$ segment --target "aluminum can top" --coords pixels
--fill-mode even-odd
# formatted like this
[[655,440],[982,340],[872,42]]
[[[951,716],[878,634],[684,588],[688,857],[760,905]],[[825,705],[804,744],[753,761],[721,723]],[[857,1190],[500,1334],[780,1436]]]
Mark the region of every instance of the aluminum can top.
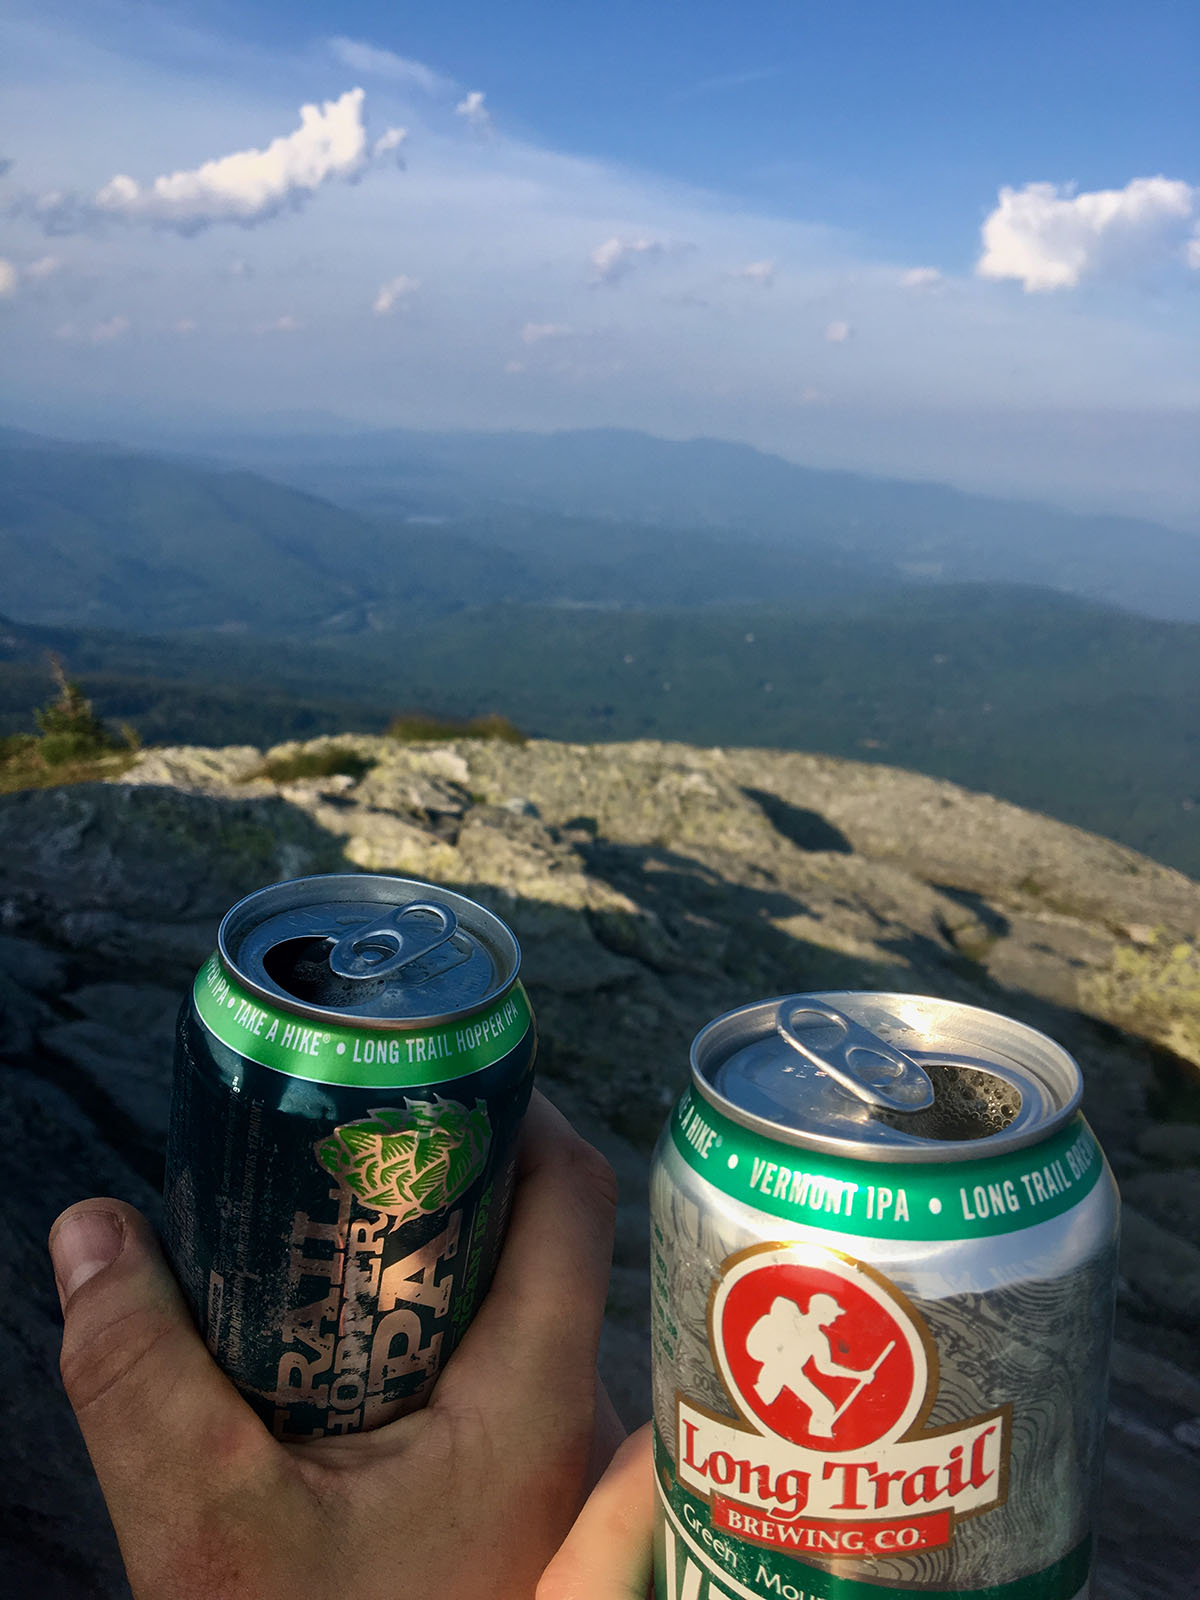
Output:
[[235,904],[224,917],[218,933],[218,957],[227,974],[259,1000],[314,1021],[373,1029],[420,1029],[466,1017],[493,1004],[517,983],[520,949],[510,929],[494,914],[462,895],[421,882],[386,875],[336,874],[294,879],[260,889]]
[[915,1163],[987,1159],[1043,1140],[1073,1117],[1083,1093],[1079,1066],[1061,1046],[1031,1027],[977,1007],[931,997],[901,993],[825,992],[780,997],[745,1006],[715,1019],[698,1034],[690,1051],[694,1090],[731,1121],[779,1142],[867,1161]]

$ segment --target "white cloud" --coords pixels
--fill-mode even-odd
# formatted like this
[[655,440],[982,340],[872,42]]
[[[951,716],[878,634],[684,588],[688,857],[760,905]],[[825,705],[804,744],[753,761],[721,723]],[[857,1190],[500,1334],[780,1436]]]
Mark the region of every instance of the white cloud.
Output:
[[825,338],[828,342],[838,344],[847,342],[852,336],[853,330],[850,324],[843,320],[835,320],[828,324],[825,331]]
[[18,286],[19,276],[16,268],[13,263],[5,258],[0,258],[0,298],[5,298],[14,295]]
[[262,321],[256,324],[255,331],[260,334],[283,333],[291,333],[297,331],[301,325],[297,318],[290,314],[284,314],[275,318]]
[[931,267],[918,267],[903,272],[900,281],[903,288],[919,291],[934,289],[944,286],[945,277],[938,269]]
[[1190,268],[1200,270],[1200,229],[1187,241],[1186,256],[1187,263]]
[[146,188],[127,175],[118,174],[89,201],[55,192],[43,196],[33,205],[34,214],[52,234],[77,231],[99,220],[111,219],[172,229],[187,236],[221,222],[251,226],[289,209],[298,209],[328,180],[355,181],[377,157],[393,152],[403,137],[402,130],[389,130],[377,143],[375,155],[368,155],[363,116],[364,92],[357,87],[322,105],[302,105],[299,129],[273,140],[265,149],[250,149],[203,163],[200,167],[158,177]]
[[521,331],[520,338],[526,345],[533,345],[548,340],[560,339],[571,336],[574,330],[569,326],[564,324],[530,322],[525,324]]
[[664,242],[643,237],[631,240],[623,240],[615,235],[594,250],[590,257],[594,272],[593,282],[600,284],[614,284],[629,274],[640,260],[653,259],[666,253],[667,247]]
[[517,375],[525,372],[526,368],[524,363],[514,359],[506,362],[504,366],[504,372],[509,375]]
[[398,275],[381,285],[373,305],[374,315],[381,316],[390,314],[397,304],[413,294],[420,288],[420,280],[404,275]]
[[[948,267],[945,290],[902,287],[904,274],[943,259],[922,248],[888,256],[877,241],[864,255],[862,236],[713,188],[655,176],[647,165],[584,158],[518,137],[474,138],[454,107],[485,72],[464,66],[459,87],[440,95],[339,66],[331,51],[216,41],[210,55],[169,71],[183,56],[151,47],[168,6],[139,7],[135,49],[99,20],[106,47],[71,51],[51,6],[36,24],[45,77],[13,109],[15,172],[28,192],[69,188],[85,204],[113,173],[130,173],[150,191],[155,178],[296,130],[295,108],[362,84],[367,153],[389,123],[421,119],[419,159],[401,183],[368,169],[358,189],[337,178],[250,237],[229,227],[192,240],[110,221],[76,240],[40,239],[28,205],[1,249],[18,267],[52,249],[67,265],[44,285],[22,282],[0,309],[13,347],[7,396],[39,414],[90,402],[128,414],[261,417],[311,402],[371,426],[560,428],[622,425],[674,436],[734,437],[828,466],[950,479],[975,486],[1147,510],[1159,504],[1198,528],[1195,494],[1197,276],[1183,265],[1196,214],[1176,234],[1175,275],[1161,296],[1029,294]],[[401,270],[423,282],[409,314],[371,315],[377,289]],[[85,330],[120,305],[137,306],[127,337],[93,349]],[[627,362],[624,376],[577,378],[566,369],[578,345],[593,364]],[[526,344],[523,320],[574,327],[574,337]],[[769,258],[779,263],[771,289],[729,273]],[[303,324],[298,332],[252,333],[283,309]],[[235,283],[223,268],[235,253],[251,257],[255,278]],[[851,342],[821,347],[832,318],[854,325]],[[393,338],[403,322],[405,382],[395,383]],[[77,344],[55,344],[51,331],[70,316]],[[975,228],[997,203],[998,185],[984,193]],[[113,8],[74,6],[71,14],[90,22]],[[189,338],[172,331],[187,316],[200,325]],[[400,25],[377,40],[406,48]],[[601,269],[629,275],[602,289]],[[642,239],[662,250],[626,250]],[[510,357],[527,371],[507,376]]]
[[[405,129],[398,127],[390,127],[376,140],[372,148],[372,158],[378,161],[391,152],[399,149],[408,136]],[[398,156],[397,164],[403,167],[403,162]]]
[[175,331],[184,335],[189,334],[195,331],[197,324],[192,318],[180,318],[175,325]]
[[430,96],[452,92],[456,87],[453,81],[418,61],[398,55],[392,51],[342,36],[330,38],[327,45],[336,59],[356,73],[376,77],[416,89]]
[[775,261],[768,259],[748,263],[742,267],[734,270],[730,275],[736,278],[747,280],[765,287],[769,287],[774,283]]
[[121,338],[129,331],[130,325],[128,318],[123,315],[116,314],[94,325],[88,333],[88,340],[94,344],[105,344]]
[[130,321],[125,315],[115,314],[86,328],[82,328],[70,320],[59,325],[52,331],[55,339],[65,342],[104,345],[120,339],[130,331]]
[[60,259],[53,255],[45,255],[27,264],[22,270],[22,275],[28,282],[43,282],[61,269],[62,263]]
[[988,279],[1018,279],[1029,293],[1077,286],[1083,276],[1109,269],[1124,270],[1171,250],[1195,213],[1200,192],[1181,181],[1158,177],[1133,179],[1125,188],[1076,193],[1052,183],[1030,183],[1020,190],[1002,187],[997,207],[982,226],[983,253],[976,267],[977,275]]
[[470,126],[480,132],[489,132],[492,128],[492,118],[484,103],[485,95],[480,91],[470,91],[455,107],[456,113],[464,118]]

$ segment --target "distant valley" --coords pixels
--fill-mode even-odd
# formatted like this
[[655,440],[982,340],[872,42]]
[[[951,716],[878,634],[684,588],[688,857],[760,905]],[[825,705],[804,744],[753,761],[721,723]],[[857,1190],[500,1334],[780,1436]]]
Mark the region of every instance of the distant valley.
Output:
[[239,468],[214,467],[100,447],[72,446],[11,433],[0,433],[0,553],[5,564],[0,612],[43,625],[80,625],[150,632],[205,628],[286,633],[298,627],[345,633],[410,626],[415,617],[505,601],[640,608],[786,601],[803,607],[820,600],[876,593],[882,599],[893,586],[888,572],[826,545],[784,547],[676,526],[606,520],[495,502],[436,514],[422,495],[404,499],[386,515],[354,510]]
[[[261,743],[351,729],[378,731],[405,708],[467,717],[498,710],[531,734],[589,742],[642,737],[820,751],[905,766],[982,789],[1116,838],[1200,876],[1200,540],[1174,532],[835,474],[813,474],[737,446],[673,445],[637,435],[454,437],[378,436],[243,445],[284,484],[207,445],[168,456],[55,442],[10,430],[0,438],[0,734],[24,728],[49,691],[47,652],[59,652],[107,718],[132,723],[150,742]],[[1078,581],[1126,586],[1126,610],[1098,603],[1067,583],[1087,539],[1110,552]],[[314,492],[319,480],[344,504]]]
[[1168,619],[1200,621],[1200,536],[1130,517],[1078,515],[1043,505],[970,494],[942,486],[807,468],[744,445],[711,439],[672,441],[626,430],[600,429],[551,434],[386,432],[210,439],[210,454],[378,516],[441,515],[454,529],[542,554],[556,542],[546,515],[606,522],[610,527],[683,531],[772,548],[782,565],[781,584],[791,572],[788,558],[801,551],[861,580],[1024,583],[1040,585]]

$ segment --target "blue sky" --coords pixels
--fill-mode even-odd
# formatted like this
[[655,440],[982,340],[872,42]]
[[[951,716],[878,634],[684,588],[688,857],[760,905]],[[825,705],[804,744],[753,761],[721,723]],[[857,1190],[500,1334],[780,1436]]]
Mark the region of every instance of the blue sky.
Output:
[[3,66],[0,337],[7,349],[9,421],[95,433],[240,423],[270,428],[312,414],[373,426],[545,428],[620,424],[678,437],[705,434],[741,439],[801,460],[1159,516],[1200,529],[1200,110],[1200,9],[1193,4],[811,3],[728,5],[361,3],[14,4],[0,27]]

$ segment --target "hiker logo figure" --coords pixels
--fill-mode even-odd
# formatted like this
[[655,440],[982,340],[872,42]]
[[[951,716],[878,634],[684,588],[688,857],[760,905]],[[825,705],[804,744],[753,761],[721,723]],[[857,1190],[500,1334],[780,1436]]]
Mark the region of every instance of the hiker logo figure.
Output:
[[733,1259],[713,1299],[711,1330],[713,1345],[730,1396],[748,1422],[779,1437],[822,1454],[861,1450],[900,1436],[918,1420],[936,1387],[936,1359],[920,1321],[896,1290],[861,1265],[827,1250],[783,1245],[760,1247]]
[[[838,1421],[877,1376],[880,1368],[897,1344],[892,1338],[869,1367],[860,1370],[838,1361],[833,1354],[833,1340],[829,1331],[843,1315],[842,1307],[831,1293],[814,1293],[804,1311],[796,1301],[780,1295],[774,1299],[770,1311],[752,1326],[746,1339],[746,1353],[763,1364],[753,1389],[765,1406],[774,1403],[783,1389],[789,1389],[798,1402],[809,1409],[808,1431],[815,1437],[833,1439]],[[810,1366],[818,1374],[837,1379],[852,1379],[855,1385],[837,1404],[807,1373]]]

